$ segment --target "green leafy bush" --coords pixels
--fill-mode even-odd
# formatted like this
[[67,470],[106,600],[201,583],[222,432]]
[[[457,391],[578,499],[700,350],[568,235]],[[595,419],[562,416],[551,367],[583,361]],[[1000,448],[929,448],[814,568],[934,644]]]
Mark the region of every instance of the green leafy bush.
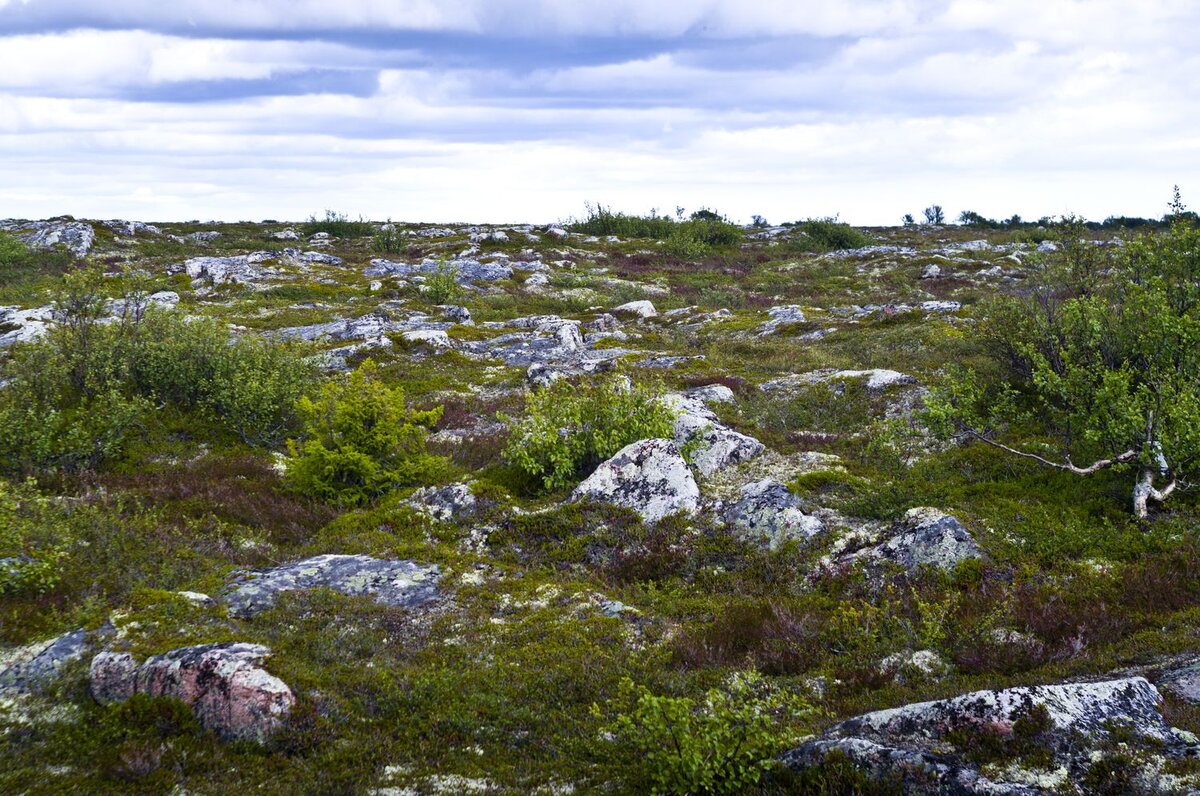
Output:
[[402,389],[389,387],[378,379],[376,364],[370,358],[345,378],[327,381],[316,401],[304,397],[298,402],[298,409],[304,424],[302,439],[288,441],[290,456],[286,461],[286,474],[293,486],[302,493],[342,505],[360,505],[397,486],[417,483],[436,475],[444,462],[425,451],[426,431],[437,422],[442,410],[414,411],[406,407]]
[[437,270],[433,273],[427,275],[424,283],[425,295],[435,304],[444,304],[454,302],[462,295],[463,289],[457,280],[457,272],[443,261],[438,264]]
[[[1148,501],[1164,502],[1180,485],[1190,481],[1200,455],[1200,230],[1183,214],[1181,203],[1169,232],[1139,238],[1111,260],[1098,259],[1068,241],[1022,296],[1000,298],[975,332],[980,349],[992,355],[991,369],[957,368],[928,405],[932,424],[946,433],[956,433],[1048,467],[1086,477],[1108,469],[1135,471],[1131,502],[1136,516],[1146,517]],[[1023,444],[1011,438],[1014,431],[1024,431],[1053,441],[1051,445]],[[1079,225],[1067,223],[1068,237],[1078,235]]]
[[38,494],[32,481],[14,486],[0,479],[0,596],[19,594],[39,594],[52,590],[60,580],[60,562],[66,554],[68,540],[51,532],[52,523],[48,521],[48,502]]
[[593,471],[600,463],[634,441],[649,438],[671,437],[673,430],[673,413],[662,401],[661,387],[657,384],[637,385],[620,371],[582,383],[561,380],[530,395],[525,416],[518,421],[502,416],[502,420],[511,424],[512,432],[503,452],[504,459],[550,490],[564,488]]
[[403,252],[406,246],[405,241],[400,229],[390,219],[374,234],[372,245],[376,252],[388,254],[395,254]]
[[276,443],[293,421],[296,402],[315,382],[317,372],[304,347],[251,338],[230,339],[229,331],[216,320],[190,319],[151,307],[130,309],[136,297],[126,298],[125,310],[117,320],[108,321],[103,275],[93,269],[68,274],[56,299],[55,322],[43,339],[16,347],[2,374],[7,383],[0,395],[0,422],[7,432],[0,439],[0,470],[28,473],[39,469],[85,470],[121,454],[132,431],[166,406],[197,414],[250,444]]
[[9,267],[21,261],[26,255],[28,251],[26,246],[14,236],[6,232],[0,232],[0,267]]
[[871,237],[845,223],[840,222],[835,218],[814,218],[797,223],[796,225],[816,248],[822,251],[856,249],[871,245],[874,241]]
[[659,696],[627,679],[621,685],[617,701],[621,710],[608,727],[618,743],[628,746],[640,765],[645,783],[635,783],[657,794],[738,794],[757,783],[765,771],[774,765],[772,758],[794,740],[787,726],[804,716],[811,708],[795,694],[774,689],[755,672],[741,672],[733,674],[722,687],[709,690],[703,701]]

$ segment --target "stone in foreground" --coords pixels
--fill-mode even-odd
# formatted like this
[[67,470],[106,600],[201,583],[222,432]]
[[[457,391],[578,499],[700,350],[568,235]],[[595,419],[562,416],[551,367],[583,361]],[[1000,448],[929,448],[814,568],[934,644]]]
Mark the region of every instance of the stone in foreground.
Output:
[[273,606],[281,594],[291,591],[318,588],[328,588],[347,595],[370,595],[383,605],[408,608],[419,607],[438,597],[437,584],[440,574],[436,566],[423,566],[407,560],[383,560],[364,555],[322,555],[298,562],[251,574],[225,597],[231,614],[245,619]]
[[590,500],[625,507],[636,511],[645,521],[652,522],[677,512],[695,513],[699,506],[699,488],[687,464],[673,441],[665,439],[648,439],[631,443],[601,465],[573,491],[571,500]]
[[199,723],[225,740],[263,741],[279,728],[295,702],[291,688],[259,666],[270,650],[260,645],[232,642],[186,647],[151,657],[139,665],[129,653],[103,652],[93,658],[90,669],[90,687],[93,697],[102,704],[123,701],[136,694],[178,698],[192,709]]
[[[818,765],[832,753],[843,755],[857,768],[875,780],[901,783],[904,793],[1029,795],[1054,791],[1059,784],[1080,777],[1103,754],[1106,746],[1118,741],[1144,743],[1166,759],[1193,755],[1195,738],[1171,728],[1161,716],[1159,691],[1142,677],[1103,682],[1039,686],[973,692],[950,699],[926,702],[865,714],[836,725],[821,736],[781,756],[782,763],[796,770]],[[1034,709],[1044,709],[1046,719],[1037,730],[1036,744],[1052,756],[1050,769],[1024,767],[1018,759],[981,768],[967,758],[977,740],[986,734],[1004,744],[1031,730],[1014,725]],[[1138,776],[1156,777],[1151,766]],[[1145,781],[1153,793],[1159,783]]]

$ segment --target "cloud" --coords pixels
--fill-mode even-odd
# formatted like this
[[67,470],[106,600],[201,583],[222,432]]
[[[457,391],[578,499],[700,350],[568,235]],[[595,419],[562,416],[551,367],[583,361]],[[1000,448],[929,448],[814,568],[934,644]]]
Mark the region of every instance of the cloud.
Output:
[[843,3],[711,0],[568,2],[561,0],[489,0],[290,2],[0,0],[0,215],[55,214],[212,217],[297,216],[328,206],[375,216],[497,219],[515,217],[554,219],[596,199],[636,208],[710,205],[744,218],[758,212],[777,219],[838,212],[856,222],[890,222],[933,201],[995,215],[1077,212],[1159,214],[1172,182],[1200,172],[1200,89],[1188,78],[1199,66],[1200,8],[1182,0],[1149,0],[1132,12],[1119,0],[859,0]]

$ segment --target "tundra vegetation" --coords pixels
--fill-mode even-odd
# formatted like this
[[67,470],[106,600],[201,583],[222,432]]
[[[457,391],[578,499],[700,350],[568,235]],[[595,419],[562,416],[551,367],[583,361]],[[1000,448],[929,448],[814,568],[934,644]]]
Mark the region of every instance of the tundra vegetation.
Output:
[[[10,793],[574,793],[749,794],[918,793],[909,772],[860,756],[870,746],[892,761],[947,761],[1007,793],[1188,792],[1200,786],[1200,691],[1188,677],[1200,659],[1200,510],[1194,489],[1200,451],[1200,229],[1179,198],[1163,220],[992,222],[975,213],[886,228],[854,228],[833,218],[741,226],[713,209],[637,215],[589,205],[582,218],[542,225],[436,225],[355,220],[331,211],[295,224],[143,224],[63,219],[0,222],[0,792]],[[290,698],[278,716],[154,680],[161,655],[199,646],[238,674],[229,699],[253,699],[266,682],[286,684]],[[1002,694],[1043,694],[989,723],[957,723],[953,697],[978,692],[980,710],[1002,710]],[[118,700],[93,661],[104,651],[138,669],[142,683]],[[903,705],[930,747],[854,716]],[[263,721],[230,741],[229,721]]]

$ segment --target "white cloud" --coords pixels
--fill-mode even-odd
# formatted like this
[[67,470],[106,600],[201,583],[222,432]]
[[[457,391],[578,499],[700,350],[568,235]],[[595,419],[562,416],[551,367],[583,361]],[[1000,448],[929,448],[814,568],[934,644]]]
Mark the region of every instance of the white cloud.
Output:
[[[889,223],[932,202],[991,215],[1161,213],[1170,187],[1200,172],[1200,88],[1190,78],[1200,67],[1200,9],[1182,0],[1144,2],[1053,0],[865,0],[843,3],[614,0],[608,3],[537,0],[426,2],[201,2],[17,3],[0,0],[0,31],[9,19],[31,32],[0,39],[0,215],[121,215],[153,219],[299,217],[328,206],[381,218],[553,220],[597,199],[635,210],[709,205],[743,218],[758,212],[776,220],[837,212],[857,223]],[[369,97],[320,86],[309,93],[271,89],[290,75],[331,70],[378,72],[378,89]],[[231,95],[211,102],[170,101],[177,86],[263,81],[262,96]],[[404,47],[386,48],[387,30],[459,32],[478,36],[444,41],[395,34]],[[743,62],[740,56],[762,41],[778,46]],[[67,29],[79,18],[114,29]],[[811,46],[811,57],[772,58]]]

